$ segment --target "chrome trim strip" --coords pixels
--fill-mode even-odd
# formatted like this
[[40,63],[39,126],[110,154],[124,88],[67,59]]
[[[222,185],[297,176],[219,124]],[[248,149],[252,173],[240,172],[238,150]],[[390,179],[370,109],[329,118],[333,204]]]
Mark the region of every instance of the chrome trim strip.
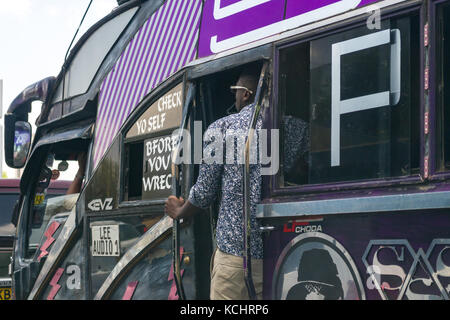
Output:
[[443,209],[450,208],[450,192],[431,192],[429,193],[419,193],[396,195],[348,198],[344,199],[335,199],[308,201],[290,202],[286,203],[268,204],[260,204],[257,208],[257,218],[301,217],[299,216],[318,215],[343,214],[355,213],[405,211],[412,210]]

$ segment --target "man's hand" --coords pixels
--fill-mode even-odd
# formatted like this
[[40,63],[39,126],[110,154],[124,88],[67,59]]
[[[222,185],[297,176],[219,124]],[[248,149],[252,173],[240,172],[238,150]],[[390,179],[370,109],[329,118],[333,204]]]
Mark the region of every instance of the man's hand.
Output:
[[86,152],[82,152],[77,155],[77,159],[79,167],[78,171],[79,173],[84,175],[86,166],[87,155]]
[[184,203],[184,199],[180,197],[181,198],[178,198],[172,195],[166,200],[165,205],[165,213],[170,217],[175,220],[179,218],[180,216],[181,207],[182,207]]

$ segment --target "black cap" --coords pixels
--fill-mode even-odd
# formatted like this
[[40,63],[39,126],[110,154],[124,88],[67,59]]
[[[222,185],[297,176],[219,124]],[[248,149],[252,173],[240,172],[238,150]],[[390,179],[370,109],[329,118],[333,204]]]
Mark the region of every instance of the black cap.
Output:
[[323,295],[325,299],[329,299],[333,300],[343,298],[343,291],[341,282],[338,276],[337,268],[328,251],[324,249],[313,249],[304,252],[299,262],[297,284],[290,289],[288,293],[287,299],[305,299],[307,294],[314,290]]

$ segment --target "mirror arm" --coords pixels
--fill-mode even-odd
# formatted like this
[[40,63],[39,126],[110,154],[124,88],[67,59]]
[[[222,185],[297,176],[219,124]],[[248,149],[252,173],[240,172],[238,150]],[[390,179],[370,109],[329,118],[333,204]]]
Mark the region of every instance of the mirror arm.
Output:
[[31,112],[31,105],[33,101],[41,101],[45,103],[49,95],[53,89],[56,81],[56,77],[48,77],[33,84],[24,89],[13,101],[8,109],[7,113],[14,114],[18,116],[25,116],[27,119],[18,119],[24,121],[28,121],[28,113]]

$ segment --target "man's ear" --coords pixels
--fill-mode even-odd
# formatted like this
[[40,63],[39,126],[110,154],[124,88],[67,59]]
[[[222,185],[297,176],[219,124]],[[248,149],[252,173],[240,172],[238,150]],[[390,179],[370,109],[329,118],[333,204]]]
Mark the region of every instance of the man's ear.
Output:
[[243,98],[245,102],[249,101],[249,100],[251,96],[251,94],[247,91],[245,89]]

